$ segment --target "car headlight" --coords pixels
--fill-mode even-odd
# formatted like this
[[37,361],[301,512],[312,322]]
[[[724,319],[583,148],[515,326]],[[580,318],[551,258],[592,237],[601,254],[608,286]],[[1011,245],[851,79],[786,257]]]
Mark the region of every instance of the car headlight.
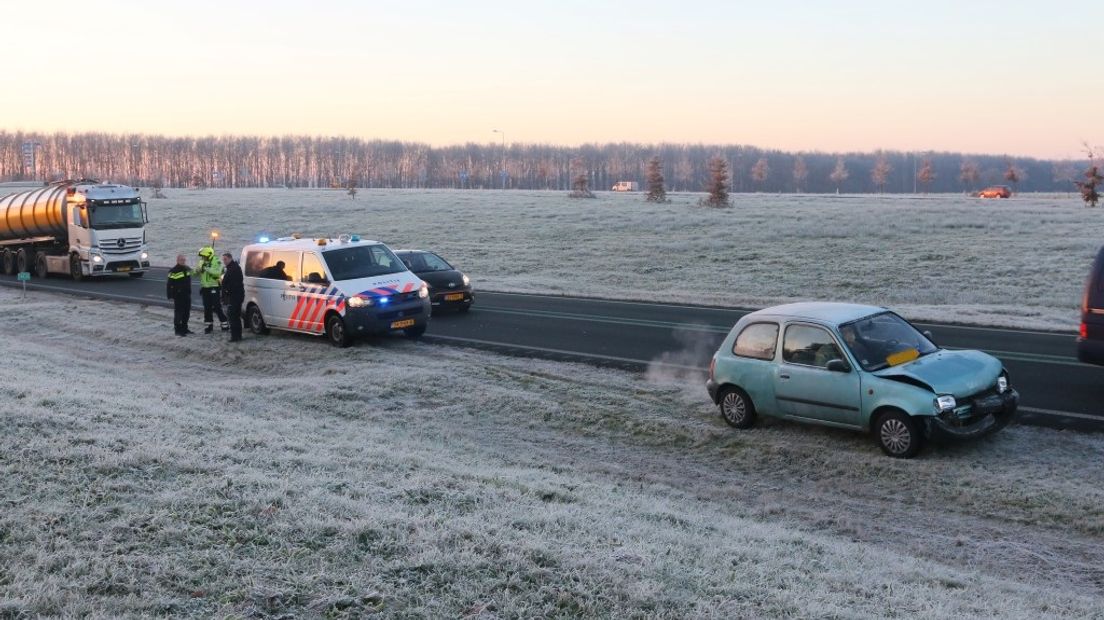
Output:
[[348,307],[355,308],[359,308],[368,307],[373,305],[373,300],[369,298],[358,296],[353,296],[348,299],[346,303]]
[[424,282],[419,290],[419,298],[427,298],[429,295],[429,290],[427,285]]
[[469,286],[470,284],[470,279],[467,275],[463,275],[462,277],[462,281],[464,286]]
[[947,412],[952,411],[957,407],[957,403],[954,397],[950,395],[941,395],[936,398],[934,402],[936,410],[942,412]]
[[1005,393],[1008,389],[1008,377],[1002,374],[997,380],[997,389],[998,393]]

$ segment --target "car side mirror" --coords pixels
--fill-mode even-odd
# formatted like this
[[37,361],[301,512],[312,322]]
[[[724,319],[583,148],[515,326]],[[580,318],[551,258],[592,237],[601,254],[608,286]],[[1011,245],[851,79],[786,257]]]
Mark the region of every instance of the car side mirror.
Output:
[[926,330],[922,332],[922,335],[934,344],[935,344],[935,340],[933,335],[931,331]]
[[841,359],[834,359],[827,362],[826,369],[833,372],[848,373],[851,371],[850,365],[845,361]]

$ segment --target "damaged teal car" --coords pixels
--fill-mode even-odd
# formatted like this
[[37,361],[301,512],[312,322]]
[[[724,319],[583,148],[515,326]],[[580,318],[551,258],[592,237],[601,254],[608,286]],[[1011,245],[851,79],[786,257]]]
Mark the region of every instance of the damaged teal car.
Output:
[[903,318],[885,308],[843,303],[794,303],[753,312],[740,319],[713,356],[707,383],[708,393],[728,425],[743,429],[751,427],[759,416],[770,416],[872,433],[881,449],[891,457],[910,458],[918,454],[926,440],[939,436],[964,439],[986,436],[1006,426],[1016,415],[1019,399],[1000,360],[980,351],[949,350],[938,347],[928,332],[921,332]]

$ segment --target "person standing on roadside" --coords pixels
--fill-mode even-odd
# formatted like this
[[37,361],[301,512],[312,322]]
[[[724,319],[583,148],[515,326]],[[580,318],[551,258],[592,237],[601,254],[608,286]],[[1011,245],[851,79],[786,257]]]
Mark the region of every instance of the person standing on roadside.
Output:
[[174,331],[177,336],[185,336],[192,333],[188,328],[191,306],[191,276],[192,270],[186,265],[186,257],[179,254],[176,258],[176,265],[168,272],[167,283],[167,297],[174,303]]
[[239,265],[233,258],[232,254],[227,252],[222,255],[222,262],[225,267],[225,274],[222,281],[222,292],[227,308],[227,312],[229,319],[230,342],[238,342],[242,340],[242,329],[241,310],[245,295],[243,273]]
[[223,266],[215,257],[215,250],[210,246],[205,246],[198,251],[200,262],[195,269],[194,274],[200,278],[200,289],[204,310],[204,318],[206,325],[204,333],[209,335],[213,330],[213,321],[216,313],[220,321],[222,331],[227,331],[229,328],[226,317],[221,307],[220,298],[220,278],[223,273]]

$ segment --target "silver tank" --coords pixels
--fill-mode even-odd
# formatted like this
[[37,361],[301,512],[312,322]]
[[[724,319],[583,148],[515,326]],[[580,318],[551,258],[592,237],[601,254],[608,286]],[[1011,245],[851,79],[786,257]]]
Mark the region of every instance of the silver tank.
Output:
[[66,192],[72,183],[59,183],[24,192],[17,193],[0,198],[0,241],[49,236],[54,237],[67,237]]

